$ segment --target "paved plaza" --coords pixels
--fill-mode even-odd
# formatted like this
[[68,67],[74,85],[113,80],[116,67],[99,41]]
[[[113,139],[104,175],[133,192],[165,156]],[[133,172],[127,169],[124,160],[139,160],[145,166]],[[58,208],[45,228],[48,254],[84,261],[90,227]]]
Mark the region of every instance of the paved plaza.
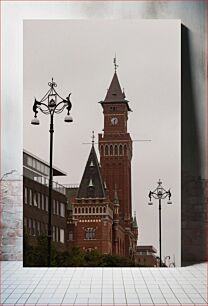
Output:
[[3,261],[1,265],[1,305],[96,305],[165,305],[207,305],[207,264],[200,264],[187,267],[177,268],[23,268],[21,261]]

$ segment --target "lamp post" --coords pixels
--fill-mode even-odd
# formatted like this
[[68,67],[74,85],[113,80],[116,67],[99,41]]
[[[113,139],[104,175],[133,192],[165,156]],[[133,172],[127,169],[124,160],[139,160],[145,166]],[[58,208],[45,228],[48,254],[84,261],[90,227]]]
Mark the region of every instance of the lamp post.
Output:
[[52,192],[53,170],[53,144],[54,122],[54,115],[61,113],[64,109],[68,110],[64,120],[66,122],[72,122],[73,120],[70,115],[70,111],[72,106],[70,99],[71,92],[65,100],[59,95],[55,89],[57,86],[52,77],[52,82],[49,82],[48,84],[50,88],[44,96],[40,101],[35,100],[33,105],[34,117],[31,122],[31,124],[36,125],[40,124],[38,117],[37,119],[38,109],[44,114],[50,116],[50,127],[49,131],[50,135],[50,159],[49,182],[48,205],[48,246],[47,263],[49,268],[51,265],[51,248],[52,230],[51,226],[52,204]]
[[162,183],[159,179],[158,185],[154,191],[150,191],[149,193],[149,197],[150,201],[148,204],[148,205],[152,205],[153,204],[151,200],[152,200],[152,197],[159,200],[159,239],[160,263],[160,267],[162,267],[162,262],[161,245],[161,200],[166,198],[167,197],[169,198],[167,204],[172,204],[171,200],[170,202],[171,195],[170,188],[167,192],[162,186]]

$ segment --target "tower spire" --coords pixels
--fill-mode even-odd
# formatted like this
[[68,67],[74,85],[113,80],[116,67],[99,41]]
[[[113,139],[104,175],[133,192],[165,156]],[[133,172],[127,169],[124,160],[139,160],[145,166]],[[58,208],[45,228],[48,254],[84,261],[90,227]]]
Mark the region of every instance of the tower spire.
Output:
[[95,143],[94,139],[95,141],[94,131],[92,131],[92,138],[91,136],[92,140],[92,146],[94,146],[94,141]]
[[115,74],[118,66],[116,62],[116,52],[115,55],[113,62],[114,64]]

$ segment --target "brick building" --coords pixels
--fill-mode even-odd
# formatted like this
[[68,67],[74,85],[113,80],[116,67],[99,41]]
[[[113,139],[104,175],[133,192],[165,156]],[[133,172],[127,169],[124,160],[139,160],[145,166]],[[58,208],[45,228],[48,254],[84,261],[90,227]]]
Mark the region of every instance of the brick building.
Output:
[[119,83],[116,70],[104,101],[99,102],[103,108],[104,120],[104,130],[103,134],[99,134],[99,141],[100,163],[99,165],[94,145],[94,138],[92,143],[92,147],[77,194],[71,201],[71,212],[68,219],[69,229],[69,244],[76,245],[85,250],[89,250],[96,249],[102,253],[119,255],[134,258],[136,252],[136,248],[138,236],[138,229],[136,220],[136,216],[132,218],[131,187],[131,170],[132,148],[132,141],[127,129],[128,114],[131,110]]

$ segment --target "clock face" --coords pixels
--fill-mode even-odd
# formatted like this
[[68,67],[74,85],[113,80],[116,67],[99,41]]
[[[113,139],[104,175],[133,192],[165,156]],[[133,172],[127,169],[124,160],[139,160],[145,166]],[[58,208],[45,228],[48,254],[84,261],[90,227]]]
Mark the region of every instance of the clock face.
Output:
[[111,124],[113,125],[117,125],[118,121],[118,118],[117,117],[113,117],[112,119],[111,117]]

